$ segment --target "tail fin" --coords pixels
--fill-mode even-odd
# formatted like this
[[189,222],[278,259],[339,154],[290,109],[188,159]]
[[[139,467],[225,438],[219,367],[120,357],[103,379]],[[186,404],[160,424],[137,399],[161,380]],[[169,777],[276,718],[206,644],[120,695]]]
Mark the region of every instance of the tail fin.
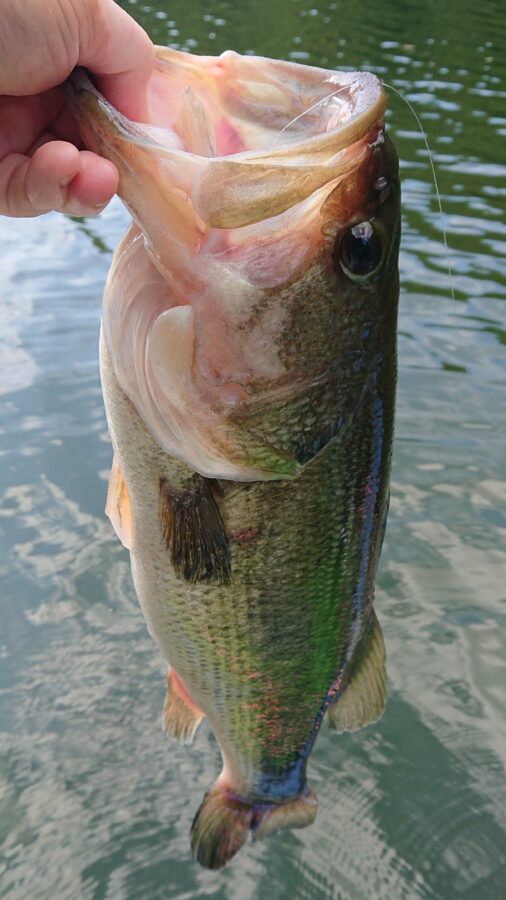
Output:
[[215,870],[221,868],[230,860],[246,841],[250,830],[254,839],[262,838],[274,831],[284,828],[299,828],[311,824],[315,819],[317,808],[317,797],[307,788],[299,795],[288,801],[279,803],[268,803],[262,800],[244,799],[235,795],[218,780],[205,796],[196,814],[191,828],[193,857],[204,867]]

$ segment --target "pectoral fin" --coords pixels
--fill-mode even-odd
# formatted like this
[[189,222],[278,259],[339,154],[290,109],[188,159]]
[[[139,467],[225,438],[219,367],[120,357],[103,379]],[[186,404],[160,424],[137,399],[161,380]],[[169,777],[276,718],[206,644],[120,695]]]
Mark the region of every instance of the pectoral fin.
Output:
[[355,731],[378,720],[382,715],[386,701],[387,683],[385,664],[385,651],[383,637],[378,621],[374,616],[368,644],[353,672],[348,686],[329,707],[327,711],[329,727],[336,731]]
[[132,511],[131,504],[128,492],[120,466],[114,455],[113,459],[109,481],[105,512],[112,524],[117,535],[126,549],[132,550]]
[[228,583],[230,576],[230,556],[228,539],[219,507],[214,495],[212,480],[196,475],[182,488],[177,488],[164,479],[160,481],[159,515],[162,533],[176,573],[185,580],[193,583],[204,581],[220,584]]

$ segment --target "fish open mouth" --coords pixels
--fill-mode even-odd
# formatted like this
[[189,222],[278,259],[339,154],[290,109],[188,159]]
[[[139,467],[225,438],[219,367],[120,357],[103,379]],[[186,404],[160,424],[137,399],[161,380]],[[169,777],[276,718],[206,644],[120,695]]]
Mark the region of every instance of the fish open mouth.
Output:
[[[376,75],[362,72],[335,72],[287,62],[244,56],[229,50],[219,57],[200,57],[166,48],[158,48],[155,70],[150,83],[151,123],[132,123],[109,105],[82,70],[76,70],[71,79],[75,109],[89,142],[110,157],[119,151],[126,159],[137,151],[156,155],[165,172],[166,185],[184,193],[205,228],[237,228],[275,216],[311,196],[317,190],[350,170],[361,154],[363,139],[384,114],[386,97]],[[120,192],[132,206],[131,191],[125,191],[120,183]],[[125,144],[132,148],[128,155]]]
[[152,109],[156,123],[177,134],[190,152],[212,157],[246,154],[242,159],[253,161],[266,152],[271,158],[277,154],[285,157],[290,146],[297,157],[306,151],[313,155],[320,151],[324,159],[358,139],[384,112],[383,92],[378,78],[368,73],[352,73],[332,72],[296,64],[245,56],[229,51],[218,57],[200,57],[159,48],[152,94]]
[[242,155],[241,160],[253,162],[263,154],[286,157],[290,146],[295,157],[310,152],[313,164],[319,151],[323,160],[359,139],[385,112],[385,98],[381,83],[375,75],[365,72],[341,72],[259,57],[244,56],[229,50],[218,57],[197,56],[158,46],[154,73],[150,87],[151,125],[132,126],[127,119],[116,112],[98,92],[82,69],[76,69],[71,78],[71,85],[77,93],[84,91],[93,94],[111,125],[131,141],[142,144],[146,139],[160,150],[172,148],[207,157]]

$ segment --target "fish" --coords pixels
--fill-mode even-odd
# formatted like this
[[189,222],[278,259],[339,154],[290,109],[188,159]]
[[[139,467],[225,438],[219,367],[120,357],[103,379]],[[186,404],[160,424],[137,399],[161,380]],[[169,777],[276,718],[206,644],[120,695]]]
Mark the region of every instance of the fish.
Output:
[[107,103],[84,70],[75,70],[66,91],[87,147],[114,162],[119,172],[119,193],[133,219],[114,256],[104,292],[99,368],[114,455],[105,510],[130,557],[134,585],[149,631],[169,666],[162,722],[167,736],[189,743],[205,717],[220,747],[224,767],[197,810],[191,829],[192,856],[205,868],[221,869],[251,836],[254,841],[280,829],[305,827],[314,821],[318,800],[306,781],[308,760],[324,718],[335,732],[354,731],[382,716],[387,690],[384,639],[373,607],[375,578],[387,519],[395,405],[400,191],[397,154],[385,131],[386,96],[377,76],[362,72],[342,72],[229,52],[212,58],[159,47],[149,88],[150,122],[132,122]]

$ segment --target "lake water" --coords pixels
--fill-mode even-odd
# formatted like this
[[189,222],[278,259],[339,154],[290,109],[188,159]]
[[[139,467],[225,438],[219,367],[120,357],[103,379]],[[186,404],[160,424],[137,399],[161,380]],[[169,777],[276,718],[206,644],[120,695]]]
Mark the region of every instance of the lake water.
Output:
[[206,54],[230,48],[332,67],[371,69],[410,98],[427,133],[438,177],[453,272],[453,300],[437,202],[425,142],[408,107],[394,92],[390,94],[389,126],[401,158],[403,197],[398,410],[390,516],[377,585],[377,606],[387,645],[390,697],[383,721],[360,733],[335,737],[324,726],[311,759],[309,777],[321,803],[315,825],[301,832],[284,832],[244,849],[221,874],[204,871],[190,861],[188,833],[194,811],[218,771],[218,750],[205,724],[191,749],[166,742],[159,725],[164,693],[164,665],[147,634],[133,591],[127,558],[102,513],[110,454],[96,363],[101,294],[112,251],[126,225],[127,215],[117,200],[97,220],[81,221],[54,215],[27,221],[1,220],[0,518],[2,549],[0,561],[0,896],[21,900],[155,900],[169,898],[400,900],[404,898],[498,900],[506,895],[505,833],[506,669],[506,264],[506,25],[503,2],[376,0],[242,0],[174,0],[126,5],[158,42]]

